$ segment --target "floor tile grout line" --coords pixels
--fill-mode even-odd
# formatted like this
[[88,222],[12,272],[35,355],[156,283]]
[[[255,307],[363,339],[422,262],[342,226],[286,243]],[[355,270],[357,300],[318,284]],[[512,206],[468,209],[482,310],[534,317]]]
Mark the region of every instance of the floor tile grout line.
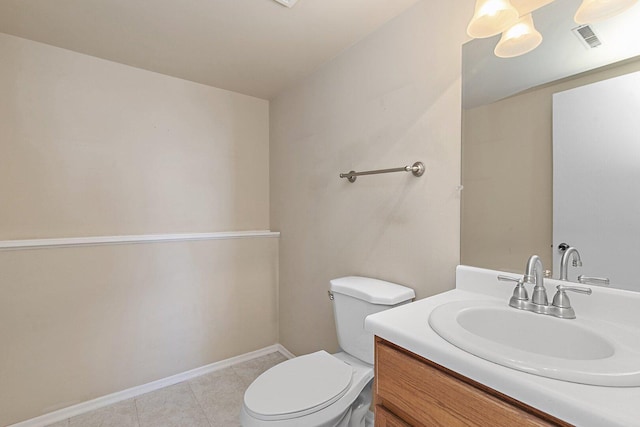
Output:
[[184,381],[186,382],[193,397],[198,406],[204,415],[206,420],[210,427],[214,427],[213,423],[212,425],[212,420],[210,420],[208,415],[203,406],[192,387],[191,382],[189,379],[188,381]]
[[138,400],[136,396],[133,400],[136,416],[138,427],[142,427],[142,423],[141,423],[139,414],[138,409]]

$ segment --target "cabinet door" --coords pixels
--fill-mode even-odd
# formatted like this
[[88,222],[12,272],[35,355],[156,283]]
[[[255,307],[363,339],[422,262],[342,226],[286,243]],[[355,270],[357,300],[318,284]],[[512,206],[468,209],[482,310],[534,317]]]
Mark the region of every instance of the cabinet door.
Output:
[[411,427],[410,425],[394,415],[383,407],[378,404],[375,408],[375,427]]
[[454,373],[434,363],[410,354],[380,340],[376,347],[376,404],[382,405],[413,425],[436,426],[450,427],[455,426],[503,427],[524,426],[554,426],[567,424],[548,415],[539,413],[547,417],[539,417],[535,409]]

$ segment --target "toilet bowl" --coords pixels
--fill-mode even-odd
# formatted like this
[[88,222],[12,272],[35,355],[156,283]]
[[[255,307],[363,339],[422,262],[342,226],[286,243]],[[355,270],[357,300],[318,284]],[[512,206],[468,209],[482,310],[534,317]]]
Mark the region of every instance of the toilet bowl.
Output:
[[[283,427],[324,426],[331,427],[340,426],[348,427],[354,404],[365,387],[370,388],[374,373],[373,366],[363,363],[343,352],[332,355],[323,350],[286,361],[272,368],[256,379],[245,394],[244,403],[241,414],[241,422],[244,427],[273,426]],[[364,413],[369,409],[370,397]]]
[[245,393],[240,419],[243,427],[365,427],[365,421],[371,402],[371,389],[374,372],[373,365],[373,336],[364,330],[364,320],[367,315],[410,302],[415,296],[413,289],[380,280],[353,276],[330,281],[330,295],[334,305],[334,311],[339,344],[344,351],[335,354],[319,351],[286,361],[266,371],[251,384]]

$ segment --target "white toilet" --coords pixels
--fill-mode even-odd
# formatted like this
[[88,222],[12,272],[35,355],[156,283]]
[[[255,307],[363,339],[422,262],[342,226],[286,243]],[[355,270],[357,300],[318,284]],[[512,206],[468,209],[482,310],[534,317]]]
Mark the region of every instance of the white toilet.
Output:
[[330,280],[330,296],[333,301],[336,327],[340,346],[343,351],[332,355],[324,351],[309,354],[286,361],[266,371],[253,382],[246,391],[240,417],[242,427],[363,427],[371,403],[374,355],[374,336],[364,330],[364,319],[371,314],[410,302],[416,296],[412,289],[399,285],[375,279],[354,276]]

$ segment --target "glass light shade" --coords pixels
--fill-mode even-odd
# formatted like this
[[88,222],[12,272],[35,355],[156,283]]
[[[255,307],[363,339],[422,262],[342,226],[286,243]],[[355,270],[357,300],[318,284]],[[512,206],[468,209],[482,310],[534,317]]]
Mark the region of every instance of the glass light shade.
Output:
[[535,29],[531,13],[519,19],[515,24],[503,32],[502,36],[494,51],[495,55],[502,58],[509,58],[525,54],[536,48],[542,41],[542,35]]
[[468,35],[475,38],[485,38],[498,34],[515,23],[518,19],[519,15],[517,11],[510,2],[509,0],[476,0],[475,12],[467,28]]
[[555,0],[509,0],[519,13],[520,16],[523,16],[532,12],[548,4],[553,2]]
[[602,21],[612,17],[625,11],[637,3],[638,0],[583,0],[574,18],[575,22],[579,24],[585,24]]

